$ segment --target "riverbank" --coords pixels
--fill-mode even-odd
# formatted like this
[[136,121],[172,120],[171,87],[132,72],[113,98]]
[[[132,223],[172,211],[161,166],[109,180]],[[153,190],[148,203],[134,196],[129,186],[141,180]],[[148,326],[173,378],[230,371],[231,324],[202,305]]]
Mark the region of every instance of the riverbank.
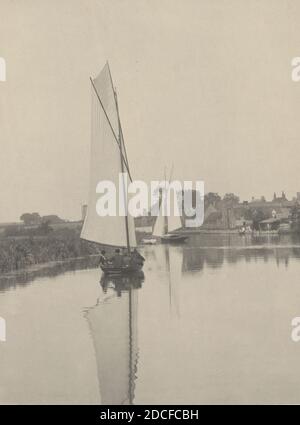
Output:
[[20,238],[14,237],[8,237],[0,238],[0,274],[2,275],[20,270],[32,268],[38,269],[40,265],[53,263],[80,258],[85,258],[90,256],[99,254],[101,247],[96,244],[80,239],[80,232],[76,229],[61,229],[46,235],[29,236]]
[[183,229],[179,231],[177,233],[189,235],[195,234],[238,234],[238,229],[204,229],[198,228],[196,229]]
[[[189,229],[185,228],[187,229],[182,229],[174,232],[174,233],[182,235],[193,236],[191,235],[206,234],[217,234],[221,235],[234,234],[239,234],[239,233],[238,229],[203,229],[199,228],[193,229]],[[152,232],[139,231],[137,234],[137,239],[138,245],[145,238],[146,238],[152,235]]]
[[24,284],[28,283],[37,278],[49,276],[52,277],[68,271],[84,270],[85,269],[98,267],[99,263],[99,254],[93,254],[86,257],[71,258],[64,260],[46,262],[48,263],[37,264],[20,269],[0,274],[0,290],[2,290],[13,285]]

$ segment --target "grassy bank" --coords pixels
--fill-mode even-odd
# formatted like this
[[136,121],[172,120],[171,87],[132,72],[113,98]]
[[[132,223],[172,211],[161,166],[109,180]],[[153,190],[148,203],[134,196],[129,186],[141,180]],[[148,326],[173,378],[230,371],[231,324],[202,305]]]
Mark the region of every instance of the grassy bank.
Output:
[[80,233],[78,229],[61,229],[53,231],[47,235],[40,236],[6,237],[0,239],[0,274],[5,274],[16,271],[36,267],[39,265],[48,263],[63,262],[70,259],[82,258],[86,258],[90,256],[99,254],[101,248],[97,245],[80,239]]
[[91,255],[87,257],[73,258],[61,261],[55,261],[39,264],[29,266],[23,269],[15,270],[6,273],[0,274],[0,291],[9,288],[19,286],[25,286],[34,279],[44,277],[53,277],[65,272],[70,271],[82,270],[85,269],[99,267],[99,255]]

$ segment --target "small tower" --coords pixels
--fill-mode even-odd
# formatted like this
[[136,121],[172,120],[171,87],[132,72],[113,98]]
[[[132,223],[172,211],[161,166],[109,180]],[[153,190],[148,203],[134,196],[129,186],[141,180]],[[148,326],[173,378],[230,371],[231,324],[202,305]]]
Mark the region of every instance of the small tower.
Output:
[[81,217],[82,221],[84,221],[87,213],[87,208],[89,207],[85,204],[84,203],[81,207]]

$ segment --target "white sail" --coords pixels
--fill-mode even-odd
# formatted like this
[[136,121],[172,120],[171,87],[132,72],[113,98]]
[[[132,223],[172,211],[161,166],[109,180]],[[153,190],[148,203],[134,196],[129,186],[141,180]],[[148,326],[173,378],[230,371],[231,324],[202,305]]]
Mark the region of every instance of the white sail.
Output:
[[170,213],[168,217],[168,232],[172,232],[182,227],[181,217],[178,215],[181,209],[180,206],[180,201],[179,192],[175,191],[174,190],[173,197],[170,196],[170,187],[168,193],[168,198],[170,201]]
[[[159,215],[158,215],[154,225],[153,232],[153,236],[155,236],[160,237],[164,235],[168,232],[171,232],[178,229],[182,227],[181,217],[174,214],[174,208],[170,210],[170,215],[166,216],[167,217],[163,216],[162,210],[162,206],[161,206],[159,211]],[[165,203],[169,198],[169,194],[168,192],[165,198],[164,197]],[[167,210],[166,205],[164,209],[166,212]]]
[[180,216],[176,216],[172,214],[168,218],[168,232],[171,232],[178,229],[182,227],[182,225]]
[[[119,125],[116,101],[108,64],[106,65],[97,78],[93,82],[92,89],[92,120],[91,143],[90,182],[88,208],[81,234],[81,238],[98,243],[116,246],[127,246],[126,226],[125,217],[118,214],[118,208],[116,216],[98,216],[96,209],[96,204],[100,196],[96,191],[96,187],[100,181],[108,180],[114,183],[118,194],[119,182],[119,175],[122,171],[121,158],[120,149],[117,142],[119,135]],[[134,221],[133,217],[128,215],[128,224],[129,242],[131,247],[135,247],[136,243]]]
[[160,237],[164,235],[165,235],[165,218],[162,214],[162,207],[161,209],[160,207],[159,214],[156,219],[153,229],[153,236]]

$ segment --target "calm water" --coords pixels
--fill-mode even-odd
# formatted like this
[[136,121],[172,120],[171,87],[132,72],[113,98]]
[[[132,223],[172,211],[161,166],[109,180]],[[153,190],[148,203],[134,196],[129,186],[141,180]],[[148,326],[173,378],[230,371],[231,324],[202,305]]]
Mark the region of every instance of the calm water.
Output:
[[144,277],[131,280],[100,280],[101,272],[97,269],[74,271],[17,285],[1,284],[0,289],[0,315],[7,320],[7,342],[0,342],[0,403],[133,403],[137,404],[166,403],[300,403],[300,344],[291,340],[291,319],[300,315],[300,243],[298,239],[289,237],[250,238],[239,235],[192,236],[184,246],[167,246],[161,245],[145,247],[143,251],[145,258]]

